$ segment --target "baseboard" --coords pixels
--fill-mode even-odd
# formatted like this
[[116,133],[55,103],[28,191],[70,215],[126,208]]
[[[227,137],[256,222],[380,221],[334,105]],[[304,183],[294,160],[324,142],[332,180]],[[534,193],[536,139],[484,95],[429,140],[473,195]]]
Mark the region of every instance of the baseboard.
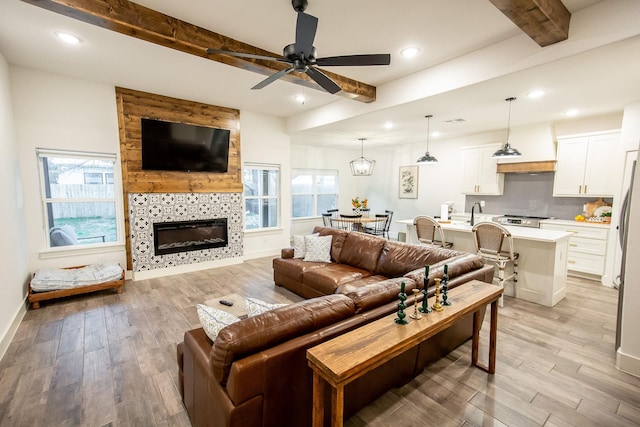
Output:
[[141,280],[145,280],[154,278],[186,273],[227,266],[241,264],[244,260],[244,256],[242,257],[237,257],[219,260],[183,265],[136,272],[132,272],[132,280],[136,281]]
[[28,305],[25,298],[25,300],[19,308],[9,328],[4,336],[0,341],[0,359],[2,359],[7,351],[9,346],[12,341],[19,326],[27,312]]
[[640,378],[640,358],[622,353],[619,348],[616,353],[616,368],[624,372],[635,376]]
[[244,259],[247,260],[260,258],[272,256],[279,257],[281,254],[281,249],[266,249],[268,250],[249,252],[244,251]]

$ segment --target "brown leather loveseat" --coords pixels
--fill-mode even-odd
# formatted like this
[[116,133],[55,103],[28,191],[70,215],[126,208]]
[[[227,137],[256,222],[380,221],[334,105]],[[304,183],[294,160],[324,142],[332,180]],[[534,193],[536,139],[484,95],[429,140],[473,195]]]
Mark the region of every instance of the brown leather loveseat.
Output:
[[[312,373],[307,363],[306,349],[396,311],[400,283],[404,280],[407,293],[417,286],[422,287],[425,264],[433,265],[428,282],[442,275],[442,266],[448,261],[451,288],[473,279],[492,282],[493,266],[485,266],[480,258],[472,254],[394,242],[368,235],[325,228],[315,228],[320,235],[332,234],[332,263],[306,263],[289,257],[289,249],[283,249],[284,258],[273,260],[275,281],[309,299],[237,322],[221,330],[213,344],[201,328],[185,332],[184,341],[177,345],[181,393],[193,426],[306,426],[311,424],[312,396]],[[388,390],[406,383],[418,374],[430,363],[442,357],[472,336],[472,318],[471,314],[451,327],[350,384],[345,388],[345,415],[350,416]],[[315,273],[316,281],[304,280],[310,271],[329,268],[325,274]],[[296,264],[302,269],[293,277]],[[372,251],[376,253],[376,262],[372,262]],[[334,283],[333,291],[326,287]],[[353,280],[346,280],[350,273]],[[354,265],[346,264],[349,259]]]

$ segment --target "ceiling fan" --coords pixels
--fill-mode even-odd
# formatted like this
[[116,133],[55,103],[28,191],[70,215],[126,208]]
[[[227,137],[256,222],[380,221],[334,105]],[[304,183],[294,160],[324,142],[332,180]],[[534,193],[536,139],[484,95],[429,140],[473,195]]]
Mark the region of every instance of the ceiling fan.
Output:
[[292,5],[297,14],[295,43],[287,45],[284,49],[282,58],[247,53],[227,51],[219,49],[207,49],[208,54],[222,54],[233,56],[281,62],[292,64],[289,68],[280,71],[271,75],[259,83],[252,87],[252,89],[261,89],[291,72],[302,72],[306,74],[329,93],[334,94],[340,91],[341,87],[321,71],[315,68],[316,65],[323,66],[355,66],[390,65],[390,54],[371,54],[351,55],[317,58],[317,51],[313,45],[319,18],[303,13],[308,4],[308,0],[292,0]]

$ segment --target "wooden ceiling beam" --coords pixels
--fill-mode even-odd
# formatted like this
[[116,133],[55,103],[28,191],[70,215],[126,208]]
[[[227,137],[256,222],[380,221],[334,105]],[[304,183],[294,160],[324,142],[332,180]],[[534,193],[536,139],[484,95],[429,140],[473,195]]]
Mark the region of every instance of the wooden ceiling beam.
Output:
[[571,15],[561,0],[488,0],[540,46],[544,47],[567,39],[569,34],[569,27]]
[[[209,48],[219,49],[270,56],[281,58],[282,54],[275,54],[161,13],[126,0],[21,0],[27,3],[88,23],[126,35],[208,59],[268,76],[288,67],[285,63],[227,56],[228,55],[210,55],[205,51]],[[343,89],[338,94],[344,97],[366,103],[376,101],[376,87],[325,70],[321,70]],[[290,73],[281,79],[303,86],[325,91],[304,73]]]

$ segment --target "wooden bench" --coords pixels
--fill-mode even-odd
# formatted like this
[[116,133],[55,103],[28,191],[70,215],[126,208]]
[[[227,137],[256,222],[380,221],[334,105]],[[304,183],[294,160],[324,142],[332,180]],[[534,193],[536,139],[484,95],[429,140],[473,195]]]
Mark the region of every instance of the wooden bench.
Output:
[[[114,289],[118,293],[122,293],[122,287],[125,283],[124,274],[123,270],[120,279],[96,284],[80,286],[72,288],[66,289],[38,292],[34,292],[29,285],[28,300],[31,305],[32,309],[36,309],[40,308],[40,302],[42,301],[82,294],[109,289]],[[86,267],[86,265],[79,266],[64,268],[67,269],[76,269]]]

